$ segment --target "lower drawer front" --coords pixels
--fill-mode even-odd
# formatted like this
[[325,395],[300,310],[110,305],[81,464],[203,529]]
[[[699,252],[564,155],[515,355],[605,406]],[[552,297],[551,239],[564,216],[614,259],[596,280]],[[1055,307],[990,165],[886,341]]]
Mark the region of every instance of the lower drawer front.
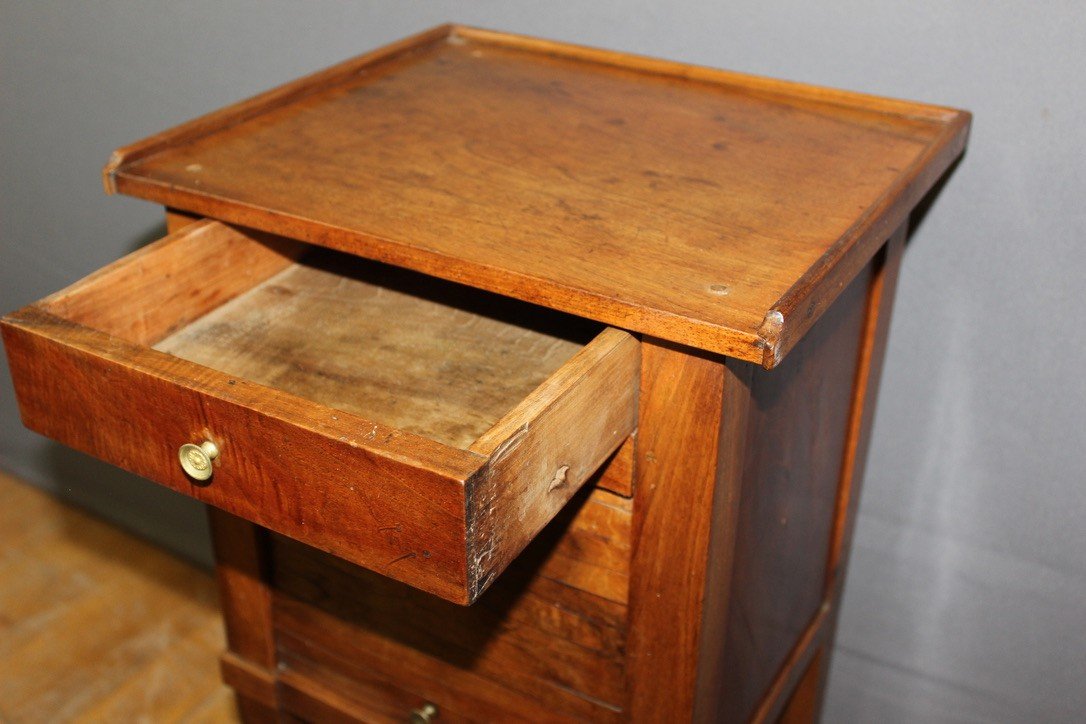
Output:
[[[625,694],[624,666],[630,513],[627,500],[599,490],[578,496],[508,570],[476,605],[467,609],[450,605],[284,538],[276,538],[272,547],[275,585],[274,612],[283,704],[303,717],[313,717],[321,707],[336,707],[363,720],[404,721],[408,712],[430,702],[443,712],[441,720],[619,721]],[[327,682],[341,682],[328,690]]]
[[399,724],[408,721],[469,722],[572,722],[585,720],[545,709],[536,702],[509,689],[485,680],[473,680],[468,687],[457,688],[457,682],[436,683],[423,677],[407,683],[405,688],[373,672],[319,652],[315,661],[296,653],[303,645],[286,637],[285,642],[292,648],[282,661],[277,683],[278,705],[293,716],[308,722],[353,722]]
[[628,334],[417,275],[212,222],[196,222],[59,293],[3,319],[4,340],[24,422],[35,431],[275,531],[458,604],[473,602],[633,431],[639,359],[637,341]]

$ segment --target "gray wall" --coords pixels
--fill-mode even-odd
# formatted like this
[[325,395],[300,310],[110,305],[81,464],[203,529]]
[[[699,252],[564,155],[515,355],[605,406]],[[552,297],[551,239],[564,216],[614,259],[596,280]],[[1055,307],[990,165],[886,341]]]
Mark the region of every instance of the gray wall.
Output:
[[[11,310],[66,284],[161,233],[161,212],[150,204],[102,194],[98,173],[111,148],[445,19],[821,84],[970,108],[977,115],[970,150],[912,240],[904,268],[827,706],[827,721],[1070,721],[1086,717],[1086,430],[1085,319],[1077,291],[1084,270],[1086,135],[1083,71],[1086,61],[1086,6],[1076,2],[994,3],[985,0],[835,3],[783,2],[675,3],[375,2],[25,2],[0,1],[0,309]],[[5,369],[0,382],[0,466],[118,520],[197,559],[208,560],[203,517],[194,504],[22,431]]]

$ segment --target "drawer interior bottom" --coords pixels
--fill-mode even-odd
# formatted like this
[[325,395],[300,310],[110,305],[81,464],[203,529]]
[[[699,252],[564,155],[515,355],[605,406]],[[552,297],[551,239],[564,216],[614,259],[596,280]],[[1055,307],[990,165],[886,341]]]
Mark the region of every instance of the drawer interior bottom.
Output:
[[233,375],[465,449],[575,354],[602,329],[599,325],[538,307],[335,252],[318,250],[155,344],[156,349]]

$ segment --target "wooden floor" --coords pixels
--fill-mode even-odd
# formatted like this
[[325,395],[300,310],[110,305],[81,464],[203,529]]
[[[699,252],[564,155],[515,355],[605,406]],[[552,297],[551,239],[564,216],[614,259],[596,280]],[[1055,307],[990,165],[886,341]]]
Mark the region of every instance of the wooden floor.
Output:
[[234,722],[238,720],[229,690],[219,683],[217,656],[225,646],[212,575],[0,473],[0,723],[9,724],[48,722]]

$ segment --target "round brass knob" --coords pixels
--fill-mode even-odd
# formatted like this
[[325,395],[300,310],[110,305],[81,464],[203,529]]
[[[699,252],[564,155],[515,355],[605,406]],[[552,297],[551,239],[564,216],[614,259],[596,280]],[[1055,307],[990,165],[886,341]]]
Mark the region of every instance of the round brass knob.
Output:
[[438,718],[438,709],[434,704],[426,703],[421,707],[412,711],[409,720],[411,724],[429,724]]
[[178,453],[180,464],[187,475],[197,481],[205,481],[211,478],[213,473],[212,461],[219,456],[219,449],[213,441],[206,441],[198,445],[189,443],[181,446]]

